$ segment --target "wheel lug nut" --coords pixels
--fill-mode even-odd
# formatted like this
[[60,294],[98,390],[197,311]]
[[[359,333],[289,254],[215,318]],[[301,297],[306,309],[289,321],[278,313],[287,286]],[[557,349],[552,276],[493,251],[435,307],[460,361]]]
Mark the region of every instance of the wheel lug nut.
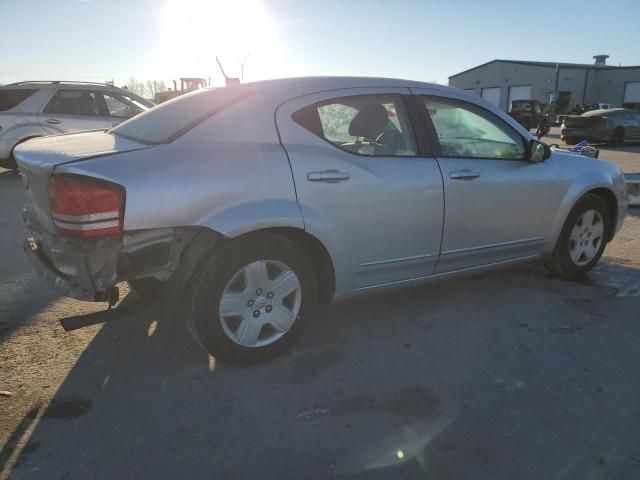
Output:
[[272,311],[272,307],[271,305],[267,305],[265,308],[265,310],[268,314],[269,313]]
[[270,299],[272,299],[274,296],[273,292],[268,292],[267,294],[267,298]]
[[255,302],[251,299],[250,298],[247,302],[247,306],[251,307],[254,303]]
[[263,291],[262,289],[258,289],[257,288],[256,293],[258,296],[262,295]]
[[258,317],[260,316],[260,312],[259,310],[255,310],[253,313],[253,316],[257,318]]

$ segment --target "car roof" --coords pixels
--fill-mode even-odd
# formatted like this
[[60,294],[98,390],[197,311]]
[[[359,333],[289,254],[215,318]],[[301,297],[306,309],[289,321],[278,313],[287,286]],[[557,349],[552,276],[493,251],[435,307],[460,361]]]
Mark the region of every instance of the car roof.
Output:
[[121,88],[103,83],[93,82],[56,81],[23,81],[9,84],[1,85],[0,89],[25,89],[40,88],[38,89],[55,88],[86,89],[96,89],[116,91],[124,91]]
[[614,112],[619,112],[626,111],[631,112],[632,110],[624,108],[615,108],[611,109],[602,109],[594,110],[587,112],[586,112],[581,116],[588,117],[595,117],[606,114],[610,114]]
[[282,98],[292,98],[316,92],[341,89],[377,87],[398,88],[428,88],[450,93],[452,91],[459,93],[464,91],[455,88],[431,83],[410,80],[378,77],[334,76],[315,76],[313,77],[301,77],[266,80],[235,85],[229,88],[245,88],[249,90],[260,92],[267,92],[271,95],[283,96]]

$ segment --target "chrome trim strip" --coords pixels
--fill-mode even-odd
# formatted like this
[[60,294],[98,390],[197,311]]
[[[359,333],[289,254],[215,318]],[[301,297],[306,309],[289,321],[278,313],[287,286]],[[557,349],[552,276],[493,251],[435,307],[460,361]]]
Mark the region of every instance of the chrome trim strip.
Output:
[[[463,272],[483,269],[504,264],[517,263],[533,260],[542,257],[542,254],[536,254],[492,263],[445,272],[402,280],[380,284],[372,285],[364,287],[355,288],[350,292],[356,292],[371,289],[403,284],[426,279],[432,279],[451,275]],[[344,295],[348,295],[348,291],[347,293]]]
[[541,241],[545,241],[547,237],[541,236],[543,237],[535,237],[524,239],[512,241],[498,243],[480,246],[445,251],[440,254],[445,255],[486,249],[498,247],[516,245],[525,243]]
[[119,210],[113,210],[111,211],[103,212],[91,214],[81,215],[69,215],[53,212],[52,217],[56,220],[78,223],[98,221],[110,219],[119,219]]
[[58,221],[54,219],[53,223],[56,226],[68,230],[76,230],[81,231],[96,230],[100,229],[118,227],[120,224],[119,220],[115,220],[111,221],[81,224],[67,223]]
[[395,258],[384,260],[368,262],[358,264],[358,266],[369,266],[385,264],[406,261],[420,259],[434,257],[435,254],[428,253],[430,254],[423,254],[414,256],[406,257]]

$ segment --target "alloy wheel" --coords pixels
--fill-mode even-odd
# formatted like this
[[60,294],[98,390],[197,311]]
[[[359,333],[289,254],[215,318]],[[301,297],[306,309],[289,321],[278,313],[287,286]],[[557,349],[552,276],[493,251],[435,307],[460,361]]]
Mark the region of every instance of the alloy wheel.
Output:
[[580,216],[572,230],[570,238],[570,255],[571,259],[575,265],[582,266],[586,265],[592,261],[598,253],[604,239],[604,221],[601,214],[597,211],[592,209],[586,211]]
[[271,260],[260,260],[247,265],[233,276],[224,289],[219,306],[219,320],[226,335],[234,342],[245,347],[263,347],[275,342],[290,330],[299,315],[302,297],[301,283],[294,271],[282,262]]

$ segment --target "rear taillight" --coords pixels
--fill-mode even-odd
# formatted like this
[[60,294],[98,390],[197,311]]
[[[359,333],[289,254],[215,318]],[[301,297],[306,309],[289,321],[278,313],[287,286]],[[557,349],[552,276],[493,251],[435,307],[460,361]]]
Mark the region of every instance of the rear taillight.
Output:
[[123,228],[124,204],[124,189],[119,185],[95,178],[76,175],[53,175],[49,190],[51,205],[51,215],[56,232],[64,236],[92,237],[112,235],[121,233]]

